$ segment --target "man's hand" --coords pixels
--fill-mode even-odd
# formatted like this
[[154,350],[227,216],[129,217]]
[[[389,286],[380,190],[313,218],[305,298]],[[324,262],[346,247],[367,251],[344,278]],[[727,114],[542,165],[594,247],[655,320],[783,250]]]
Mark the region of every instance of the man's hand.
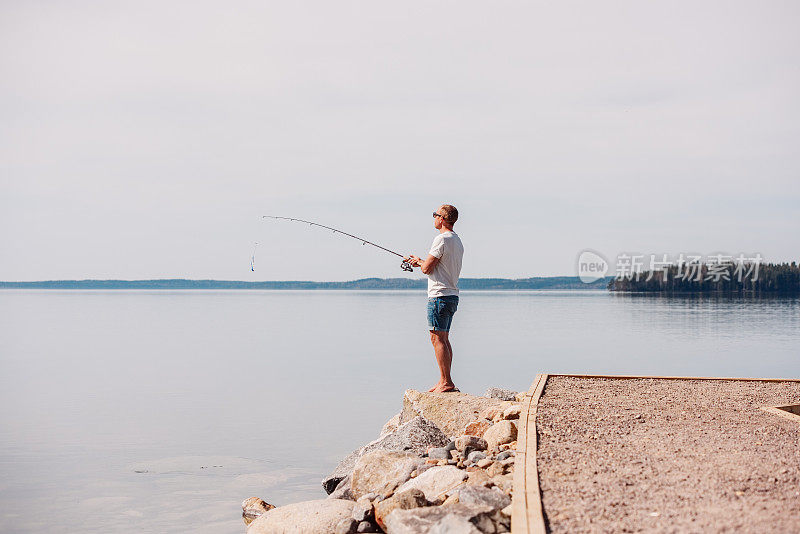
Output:
[[424,260],[414,255],[409,255],[405,260],[415,267],[420,267],[423,274],[430,274],[437,263],[438,263],[439,259],[429,254],[428,259]]
[[419,267],[421,265],[422,261],[420,258],[414,255],[409,255],[405,260],[415,267]]

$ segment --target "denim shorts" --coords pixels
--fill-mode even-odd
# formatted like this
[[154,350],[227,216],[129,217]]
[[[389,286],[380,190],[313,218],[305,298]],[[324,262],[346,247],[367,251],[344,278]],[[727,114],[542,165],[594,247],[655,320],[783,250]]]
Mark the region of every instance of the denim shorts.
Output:
[[458,307],[459,297],[456,295],[444,296],[429,298],[427,305],[427,314],[429,331],[449,331],[451,326],[452,318]]

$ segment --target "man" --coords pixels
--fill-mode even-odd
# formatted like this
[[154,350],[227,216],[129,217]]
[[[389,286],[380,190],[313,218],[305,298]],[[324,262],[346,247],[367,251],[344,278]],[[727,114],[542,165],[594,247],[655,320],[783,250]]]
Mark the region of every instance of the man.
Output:
[[427,306],[428,324],[432,343],[440,372],[440,381],[428,390],[431,392],[442,392],[459,391],[451,378],[452,348],[448,338],[453,315],[457,309],[459,299],[458,281],[461,269],[464,249],[460,238],[452,229],[458,218],[458,211],[453,205],[442,205],[433,215],[435,228],[440,232],[434,239],[428,256],[425,260],[413,255],[404,259],[413,265],[420,267],[422,272],[428,276],[428,302]]

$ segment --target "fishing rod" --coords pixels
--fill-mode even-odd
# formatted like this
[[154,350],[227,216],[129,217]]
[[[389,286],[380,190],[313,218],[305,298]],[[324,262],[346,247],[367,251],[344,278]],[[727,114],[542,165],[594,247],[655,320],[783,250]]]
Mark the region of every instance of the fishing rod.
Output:
[[360,237],[329,226],[324,225],[314,222],[295,218],[267,215],[261,217],[264,218],[268,218],[285,220],[304,223],[315,226],[331,230],[335,233],[339,233],[362,242],[362,246],[368,244],[394,255],[401,257],[403,260],[401,264],[401,269],[404,271],[413,272],[413,267],[409,262],[405,260],[405,256],[399,253]]

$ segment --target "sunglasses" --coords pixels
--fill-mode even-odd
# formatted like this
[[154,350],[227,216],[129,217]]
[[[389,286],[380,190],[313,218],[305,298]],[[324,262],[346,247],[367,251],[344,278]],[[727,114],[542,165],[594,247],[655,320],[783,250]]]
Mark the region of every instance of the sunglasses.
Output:
[[433,216],[434,218],[439,217],[443,218],[445,217],[441,215],[435,212],[434,211]]

